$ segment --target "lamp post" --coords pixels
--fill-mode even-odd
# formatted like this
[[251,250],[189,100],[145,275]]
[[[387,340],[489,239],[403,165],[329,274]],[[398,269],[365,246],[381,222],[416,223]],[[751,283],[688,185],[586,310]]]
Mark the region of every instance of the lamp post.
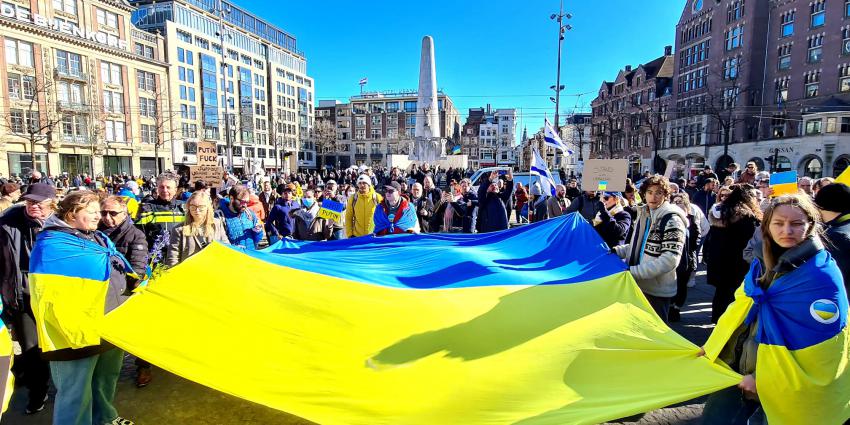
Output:
[[561,0],[559,13],[550,15],[550,19],[554,20],[558,22],[558,44],[557,67],[556,84],[549,88],[555,91],[555,114],[554,118],[555,129],[560,135],[559,110],[560,92],[566,87],[560,84],[561,72],[562,44],[565,32],[572,29],[572,25],[564,24],[565,19],[571,19],[573,15],[563,12],[563,0]]

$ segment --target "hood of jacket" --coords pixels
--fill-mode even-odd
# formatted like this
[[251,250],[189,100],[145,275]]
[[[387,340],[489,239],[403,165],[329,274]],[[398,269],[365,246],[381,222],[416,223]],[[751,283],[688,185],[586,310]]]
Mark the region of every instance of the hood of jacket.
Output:
[[816,235],[812,235],[801,243],[783,253],[779,258],[773,270],[777,273],[788,273],[800,267],[819,252],[826,249],[820,237]]
[[687,225],[688,221],[687,216],[680,208],[668,201],[666,201],[655,210],[651,210],[648,205],[645,204],[640,206],[638,212],[638,220],[643,221],[649,216],[652,225],[655,225],[663,217],[669,214],[675,214],[681,218],[683,222]]

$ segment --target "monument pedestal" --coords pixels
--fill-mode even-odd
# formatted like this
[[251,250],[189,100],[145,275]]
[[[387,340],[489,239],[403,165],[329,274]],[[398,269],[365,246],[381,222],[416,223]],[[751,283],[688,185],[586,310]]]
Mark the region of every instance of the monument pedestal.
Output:
[[387,155],[387,166],[391,168],[396,167],[403,169],[407,168],[413,163],[421,165],[427,162],[431,166],[439,166],[445,169],[450,168],[461,168],[466,169],[468,165],[468,155],[451,155],[440,158],[435,161],[418,161],[410,160],[408,155]]

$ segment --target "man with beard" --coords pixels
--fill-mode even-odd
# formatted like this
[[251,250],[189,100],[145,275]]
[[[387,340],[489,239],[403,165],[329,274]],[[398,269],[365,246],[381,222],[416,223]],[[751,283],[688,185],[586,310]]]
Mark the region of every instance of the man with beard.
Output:
[[264,234],[262,224],[254,212],[247,207],[250,200],[250,192],[248,188],[242,185],[238,185],[231,188],[229,194],[229,202],[226,207],[222,211],[224,219],[226,233],[231,244],[235,246],[239,246],[247,250],[256,250]]
[[547,207],[548,217],[551,218],[558,217],[565,214],[566,211],[570,204],[570,200],[566,198],[566,187],[563,185],[556,185],[556,195],[547,199]]

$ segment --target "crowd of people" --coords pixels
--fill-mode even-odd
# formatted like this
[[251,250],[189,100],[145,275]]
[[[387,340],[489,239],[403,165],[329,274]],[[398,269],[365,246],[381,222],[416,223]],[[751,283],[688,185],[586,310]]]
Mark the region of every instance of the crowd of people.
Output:
[[[0,292],[3,302],[3,317],[20,349],[14,366],[28,392],[27,414],[43,410],[51,375],[57,390],[54,424],[98,423],[132,424],[119,416],[112,404],[123,352],[105,342],[96,346],[47,352],[39,346],[37,327],[40,320],[30,307],[29,257],[41,234],[60,232],[109,248],[127,261],[114,261],[107,311],[120,305],[152,270],[176,266],[215,241],[252,251],[284,240],[319,241],[409,233],[487,233],[576,213],[592,225],[611,252],[621,257],[654,311],[666,322],[678,321],[699,263],[705,263],[708,284],[715,288],[711,319],[716,323],[732,302],[753,261],[758,260],[768,271],[760,284],[767,287],[778,277],[774,270],[808,261],[817,249],[827,250],[835,261],[822,267],[837,267],[845,281],[835,283],[844,288],[850,264],[850,188],[829,178],[799,180],[799,193],[773,197],[769,173],[758,170],[752,162],[740,171],[736,163],[716,174],[708,167],[688,180],[648,174],[635,183],[628,179],[623,192],[583,191],[574,177],[548,190],[537,180],[528,186],[515,182],[512,172],[492,171],[473,186],[472,171],[415,165],[407,169],[357,168],[294,173],[245,176],[225,174],[217,186],[170,171],[149,179],[124,175],[93,179],[85,175],[50,180],[35,172],[25,181],[0,180]],[[740,374],[751,376],[756,353],[739,350],[728,363]],[[742,384],[750,415],[759,415],[755,386],[747,378]],[[143,387],[152,382],[151,365],[137,358],[136,386]],[[710,410],[721,424],[731,408]],[[331,205],[342,206],[332,214],[322,214]],[[740,355],[751,356],[743,364]]]

